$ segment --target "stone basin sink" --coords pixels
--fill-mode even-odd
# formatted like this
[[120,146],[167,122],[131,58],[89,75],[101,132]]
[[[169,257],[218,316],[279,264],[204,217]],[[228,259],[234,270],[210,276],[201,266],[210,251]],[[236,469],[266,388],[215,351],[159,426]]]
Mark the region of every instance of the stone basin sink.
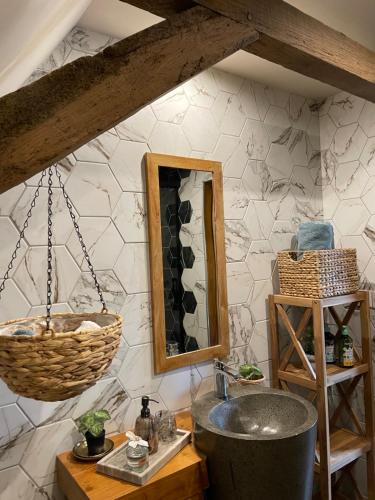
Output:
[[313,472],[316,432],[317,412],[311,403],[299,396],[279,390],[250,386],[236,386],[230,390],[230,399],[226,401],[217,398],[213,392],[194,402],[192,409],[194,428],[194,441],[196,448],[206,455],[210,482],[209,499],[219,500],[310,500],[312,494]]

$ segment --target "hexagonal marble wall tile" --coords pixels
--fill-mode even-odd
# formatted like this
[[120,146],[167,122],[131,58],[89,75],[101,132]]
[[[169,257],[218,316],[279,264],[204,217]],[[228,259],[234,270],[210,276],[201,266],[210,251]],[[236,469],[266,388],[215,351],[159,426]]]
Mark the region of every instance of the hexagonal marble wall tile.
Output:
[[245,224],[252,240],[261,240],[268,239],[272,230],[274,222],[274,218],[272,213],[267,202],[259,201],[255,201],[249,203],[244,219]]
[[191,106],[186,114],[185,118],[182,125],[182,128],[190,144],[192,149],[199,151],[208,152],[208,153],[213,151],[219,137],[220,132],[213,116],[209,110],[202,108]]
[[359,118],[359,122],[362,128],[368,137],[375,136],[375,103],[367,101],[364,106]]
[[271,188],[272,184],[272,178],[270,174],[269,170],[265,162],[261,161],[254,160],[250,160],[247,165],[242,178],[245,189],[246,189],[251,200],[265,200]]
[[297,129],[306,131],[310,122],[311,118],[311,111],[308,102],[306,98],[302,96],[291,94],[289,98],[288,109],[288,114],[291,121],[292,126]]
[[238,179],[228,178],[224,178],[223,183],[224,208],[225,218],[230,219],[242,219],[245,213],[249,203],[249,198],[247,192],[244,188],[242,181]]
[[313,179],[311,175],[311,169],[307,167],[299,166],[298,165],[293,168],[293,171],[290,182],[291,184],[291,191],[297,198],[301,199],[306,200],[310,199],[313,195],[316,188],[315,187]]
[[148,241],[147,227],[146,204],[143,193],[131,193],[127,192],[122,194],[120,199],[112,215],[113,220],[125,241],[126,242],[144,242]]
[[268,240],[262,241],[254,241],[252,242],[246,259],[246,263],[252,275],[255,280],[260,280],[270,278],[272,274],[275,264],[276,257]]
[[115,265],[114,270],[125,289],[127,294],[145,292],[149,291],[150,287],[148,269],[149,271],[148,258],[148,245],[141,243],[130,243],[125,244]]
[[361,154],[360,159],[363,165],[366,169],[369,175],[371,176],[375,175],[375,137],[371,138],[369,138],[366,143]]
[[117,146],[120,139],[117,134],[115,129],[111,129],[95,138],[84,145],[75,151],[74,150],[74,155],[77,160],[85,162],[103,163],[107,163]]
[[328,113],[332,119],[338,127],[350,124],[357,122],[365,103],[364,99],[353,95],[346,92],[339,92],[333,96],[331,103]]
[[355,248],[357,251],[357,260],[359,271],[363,272],[368,263],[372,253],[369,247],[362,236],[341,236],[341,243],[343,248]]
[[229,306],[228,310],[229,322],[230,335],[231,341],[231,347],[235,347],[243,345],[249,344],[251,337],[254,325],[253,317],[251,311],[249,304],[240,304],[238,305]]
[[135,114],[122,122],[115,127],[120,138],[128,141],[143,142],[148,142],[149,139],[156,122],[155,116],[150,106],[146,106]]
[[242,130],[241,135],[241,140],[243,143],[246,150],[247,154],[250,159],[265,160],[270,146],[270,140],[266,128],[261,121],[253,120],[247,120]]
[[337,209],[333,220],[342,235],[359,235],[363,232],[370,215],[363,203],[360,199],[351,199],[342,201]]
[[266,89],[264,85],[257,82],[251,82],[254,94],[256,104],[260,119],[263,121],[269,108],[270,104],[267,96]]
[[254,283],[254,281],[245,262],[229,262],[227,265],[227,275],[228,297],[228,304],[232,305],[236,304],[240,304],[247,301],[248,298]]
[[[51,309],[51,313],[56,313],[73,312],[71,307],[66,303],[53,303]],[[46,304],[43,304],[39,306],[35,306],[31,307],[28,313],[28,316],[36,316],[45,315],[46,311]]]
[[33,427],[31,423],[21,411],[16,404],[12,404],[0,408],[0,447],[1,451],[0,462],[0,469],[4,469],[18,464],[25,450],[28,445],[33,433]]
[[333,139],[331,147],[333,153],[336,157],[338,161],[342,163],[358,160],[361,153],[366,142],[366,137],[360,126],[356,122],[342,127],[338,129]]
[[372,256],[366,268],[365,269],[364,273],[367,279],[370,283],[375,283],[375,256]]
[[[111,269],[114,265],[124,243],[120,235],[115,226],[109,217],[81,217],[78,222],[80,229],[92,263],[95,270],[102,270]],[[79,241],[76,233],[74,230],[67,243],[67,247],[77,263],[83,271],[88,271],[88,266],[86,261]]]
[[250,303],[251,310],[253,317],[256,322],[266,320],[268,315],[268,295],[274,293],[273,289],[272,280],[262,280],[260,281],[255,281],[251,296],[249,303]]
[[[2,236],[2,242],[0,248],[0,276],[3,277],[7,269],[9,262],[10,262],[18,240],[20,235],[18,231],[12,222],[8,217],[0,217],[0,233]],[[17,258],[13,267],[14,268],[9,271],[9,275],[12,276],[16,267],[26,252],[27,246],[23,239],[21,241],[21,245],[17,253]]]
[[272,143],[266,159],[266,163],[273,180],[289,179],[291,175],[293,168],[293,161],[289,152],[287,148],[283,145]]
[[197,369],[195,368],[182,368],[165,374],[158,391],[163,401],[169,410],[174,411],[185,408],[190,406],[194,397],[198,390],[201,378]]
[[68,35],[66,40],[73,49],[93,55],[98,52],[102,50],[109,45],[115,41],[108,35],[103,34],[86,29],[83,29],[79,27],[74,27]]
[[[102,306],[91,275],[89,272],[83,272],[80,276],[70,296],[69,303],[74,311],[100,311]],[[118,278],[112,270],[97,271],[96,274],[107,307],[109,311],[119,312],[125,302],[126,294]]]
[[17,395],[11,391],[5,383],[0,378],[0,406],[11,405],[9,404],[14,403],[18,400],[18,395]]
[[31,479],[25,473],[20,467],[16,466],[5,470],[0,471],[0,489],[3,500],[27,499],[28,500],[44,500],[46,497],[43,491],[35,485]]
[[241,77],[232,73],[230,73],[214,68],[212,71],[219,90],[223,91],[228,93],[235,94],[239,93],[244,81],[245,80]]
[[270,354],[270,343],[269,326],[268,321],[258,321],[255,325],[250,342],[250,346],[252,353],[252,361],[258,364],[258,363],[269,360]]
[[[47,263],[47,247],[29,247],[13,278],[20,289],[25,295],[31,305],[40,305],[45,303],[46,291]],[[67,302],[70,294],[79,277],[80,272],[75,262],[64,246],[55,246],[52,250],[52,266],[53,270],[52,277],[52,302]]]
[[245,80],[242,86],[238,95],[241,105],[242,109],[248,119],[260,120],[260,118],[251,82],[249,80]]
[[239,99],[237,96],[220,91],[211,109],[214,118],[221,132],[222,133],[230,135],[239,136],[245,123],[247,117]]
[[280,137],[284,135],[286,130],[290,128],[291,126],[290,120],[286,110],[276,106],[271,105],[268,110],[264,120],[269,136],[272,142],[279,141]]
[[6,321],[18,318],[26,317],[27,313],[30,308],[30,305],[24,295],[13,280],[9,279],[6,283],[5,288],[1,295],[0,322]]
[[331,146],[332,140],[336,132],[337,128],[328,114],[321,116],[319,122],[320,134],[320,146],[322,150],[326,150]]
[[336,192],[341,199],[347,199],[360,197],[369,180],[369,176],[359,161],[353,161],[355,162],[339,163],[335,175],[334,184]]
[[327,219],[331,219],[333,217],[336,210],[340,202],[340,200],[337,195],[335,190],[330,184],[322,187],[322,199],[323,211],[324,215]]
[[[73,229],[73,224],[70,217],[63,194],[61,190],[53,189],[52,202],[52,213],[53,235],[52,239],[54,244],[65,244]],[[32,245],[42,245],[46,244],[47,227],[47,199],[48,195],[47,188],[40,189],[38,198],[30,220],[29,225],[25,232],[25,239]],[[11,214],[12,219],[20,231],[23,226],[35,192],[35,187],[27,187],[15,206]]]
[[0,195],[0,216],[5,216],[10,215],[14,208],[14,207],[25,189],[25,185],[22,183],[14,187],[1,194]]
[[110,216],[120,197],[121,193],[121,189],[109,168],[107,165],[96,163],[89,163],[77,162],[77,163],[66,184],[66,189],[74,204],[80,216]]
[[223,163],[223,175],[227,177],[241,178],[246,166],[248,159],[246,148],[242,141],[238,137],[222,134],[219,138],[214,151],[211,156],[213,160],[219,161]]
[[225,235],[226,257],[228,262],[244,261],[246,257],[251,241],[249,233],[245,224],[243,221],[224,220],[225,231]]
[[[80,439],[80,435],[73,421],[69,419],[36,429],[30,442],[21,460],[21,465],[24,469],[39,486],[43,486],[49,484],[54,481],[54,476],[56,455],[73,447],[76,442]],[[38,450],[38,460],[35,460],[35,450]]]
[[218,88],[212,71],[208,70],[196,76],[184,84],[184,89],[187,96],[191,104],[200,107],[211,108],[212,105],[218,93]]
[[162,375],[154,375],[153,370],[153,360],[152,343],[148,343],[131,347],[130,347],[126,354],[121,368],[118,374],[119,380],[132,399],[146,394],[157,392],[162,379]]
[[363,191],[361,196],[362,200],[371,214],[375,214],[375,198],[374,194],[375,184],[375,177],[370,177]]
[[288,143],[288,150],[292,159],[293,165],[306,166],[309,164],[312,154],[312,148],[307,133],[301,130],[292,129]]
[[[190,144],[182,131],[181,126],[175,124],[163,122],[157,122],[154,128],[149,141],[149,145],[152,151],[183,156],[189,156],[191,152],[191,144]],[[189,110],[184,119],[185,121],[189,112]]]
[[275,221],[270,237],[270,243],[274,252],[277,253],[277,252],[292,249],[293,245],[292,241],[296,234],[297,226],[291,221]]
[[127,342],[131,346],[151,342],[152,338],[151,298],[149,293],[136,294],[128,295],[120,314],[124,317],[123,328],[123,335]]
[[159,121],[163,121],[176,124],[181,124],[189,106],[189,102],[184,91],[184,86],[179,86],[178,88],[166,94],[160,98],[154,101],[151,105],[156,117]]
[[145,181],[143,160],[144,154],[150,151],[146,144],[121,140],[110,160],[109,165],[121,187],[123,191],[128,191],[145,192]]
[[368,221],[364,230],[363,235],[362,235],[365,241],[374,254],[375,250],[375,215],[372,215]]

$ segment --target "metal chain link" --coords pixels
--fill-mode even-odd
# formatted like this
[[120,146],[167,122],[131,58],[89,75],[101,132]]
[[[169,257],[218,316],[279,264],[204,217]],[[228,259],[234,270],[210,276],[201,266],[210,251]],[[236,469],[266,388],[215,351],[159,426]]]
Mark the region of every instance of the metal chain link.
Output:
[[59,182],[59,185],[63,193],[65,200],[67,206],[79,241],[86,261],[90,272],[95,284],[96,289],[99,296],[100,301],[102,305],[102,312],[107,312],[107,309],[103,294],[97,279],[97,277],[92,264],[85,244],[78,224],[74,212],[72,203],[65,189],[65,187],[61,178],[61,175],[57,168],[57,165],[54,165],[55,172]]
[[46,330],[50,331],[51,314],[52,302],[52,240],[52,206],[53,202],[52,179],[53,171],[50,165],[48,169],[48,214],[47,218],[48,222],[47,227],[47,236],[48,240],[47,253],[47,293],[46,316]]
[[16,260],[18,251],[21,246],[21,242],[25,237],[25,232],[28,227],[32,212],[36,205],[37,200],[40,194],[40,189],[43,183],[43,180],[46,175],[46,170],[43,171],[39,180],[36,188],[28,211],[21,231],[20,232],[18,240],[15,249],[12,254],[11,259],[8,265],[0,286],[0,300],[1,298],[1,293],[4,291],[6,283],[9,278],[10,273],[13,268],[14,262]]

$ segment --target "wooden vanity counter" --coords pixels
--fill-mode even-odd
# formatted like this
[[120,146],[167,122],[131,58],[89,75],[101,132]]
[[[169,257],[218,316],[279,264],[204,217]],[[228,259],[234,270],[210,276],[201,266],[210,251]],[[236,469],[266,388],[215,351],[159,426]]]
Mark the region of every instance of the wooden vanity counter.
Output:
[[[208,486],[208,479],[205,461],[195,450],[191,443],[184,448],[144,485],[139,486],[95,472],[96,463],[82,462],[75,460],[70,450],[57,456],[57,483],[69,500],[160,500],[199,500],[203,498],[203,492]],[[191,415],[188,411],[177,414],[177,426],[182,429],[191,430],[192,426]],[[124,434],[119,434],[111,437],[117,447],[127,439]]]

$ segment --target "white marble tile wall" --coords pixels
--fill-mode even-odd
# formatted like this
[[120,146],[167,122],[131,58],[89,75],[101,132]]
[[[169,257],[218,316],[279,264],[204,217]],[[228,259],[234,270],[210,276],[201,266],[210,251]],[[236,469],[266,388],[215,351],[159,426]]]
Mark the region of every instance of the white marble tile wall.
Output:
[[[322,138],[327,147],[322,174],[320,169],[319,118],[313,101],[215,70],[203,73],[140,111],[135,115],[81,148],[60,162],[60,169],[70,195],[109,307],[124,315],[123,339],[120,351],[107,377],[81,396],[63,403],[43,403],[16,397],[0,381],[0,500],[58,498],[53,472],[55,454],[71,447],[77,436],[75,420],[90,407],[106,407],[114,416],[108,430],[114,431],[131,426],[140,406],[140,396],[148,392],[164,406],[174,410],[190,406],[192,400],[212,389],[212,362],[157,376],[153,375],[145,185],[142,157],[146,151],[213,159],[223,162],[226,243],[231,345],[230,363],[257,362],[269,377],[268,328],[266,298],[273,290],[275,252],[288,247],[298,222],[323,216],[322,188],[326,196],[325,203],[342,235],[358,244],[365,276],[375,281],[375,257],[371,258],[375,242],[375,215],[371,195],[364,191],[361,198],[350,198],[362,187],[372,185],[358,179],[358,171],[371,178],[375,171],[373,110],[356,100],[352,112],[354,121],[346,116],[338,98],[332,101],[331,114],[322,114],[332,140]],[[1,302],[0,320],[43,312],[45,292],[45,238],[46,226],[45,187],[42,193],[18,260]],[[57,272],[54,289],[55,310],[96,310],[100,307],[68,217],[64,212],[61,197],[56,197],[55,207]],[[4,271],[37,179],[33,178],[0,196],[0,232],[3,237],[0,252],[0,272]],[[107,36],[75,28],[35,74],[36,78],[83,55],[93,54],[114,41]],[[349,163],[338,176],[336,164]],[[342,207],[336,214],[336,203]]]
[[[375,332],[375,201],[375,104],[341,91],[321,104],[319,112],[322,169],[316,173],[315,184],[322,186],[323,216],[334,224],[336,247],[356,247],[362,288],[370,289],[371,305],[371,316],[372,338]],[[355,471],[362,493],[366,496],[366,462],[361,459],[356,464]],[[360,334],[359,315],[356,311],[350,325],[353,338],[359,343]],[[355,395],[355,401],[359,402],[363,396],[361,387]],[[357,413],[364,422],[363,409]]]

